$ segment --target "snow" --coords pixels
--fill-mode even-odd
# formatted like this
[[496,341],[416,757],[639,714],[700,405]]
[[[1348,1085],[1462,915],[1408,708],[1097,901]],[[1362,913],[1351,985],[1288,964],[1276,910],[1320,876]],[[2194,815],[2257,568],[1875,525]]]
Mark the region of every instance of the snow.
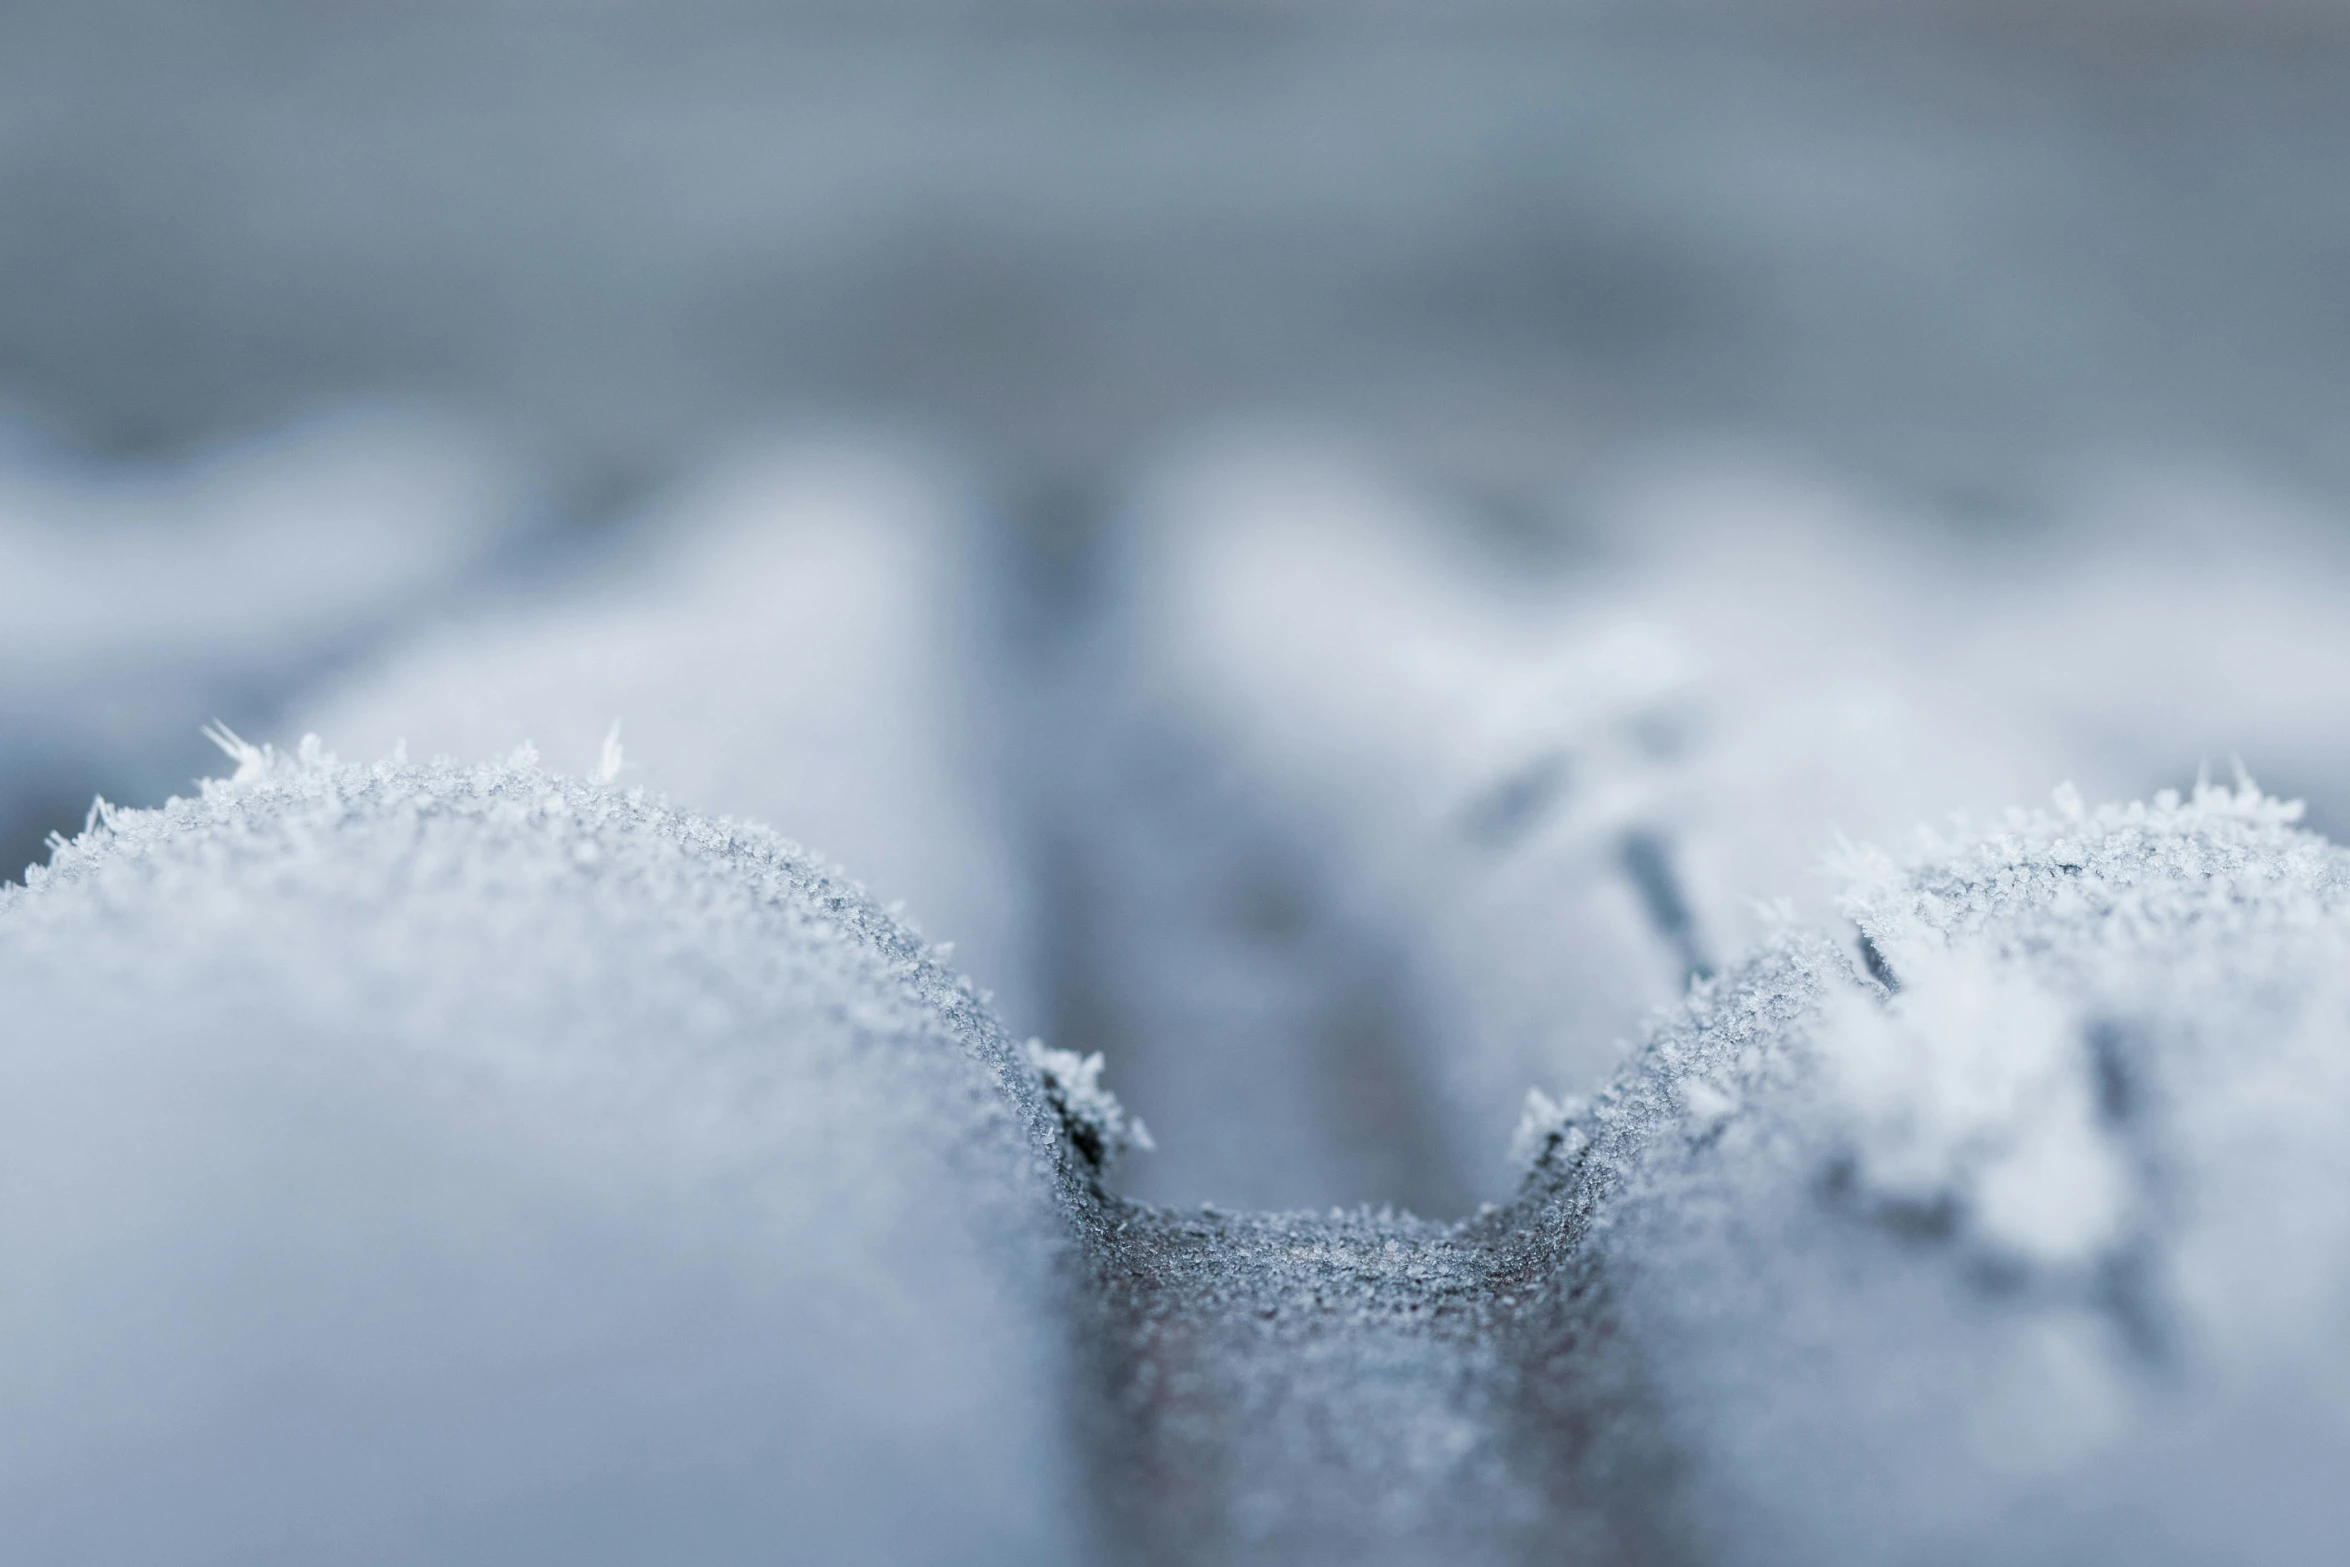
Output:
[[2099,1135],[2096,1068],[2075,1037],[2076,1020],[2058,999],[2026,980],[2009,978],[1987,963],[1936,954],[1919,968],[1904,970],[1904,991],[1881,1006],[1852,996],[1820,1040],[1836,1101],[1847,1114],[1859,1182],[1882,1200],[1926,1212],[1947,1201],[1972,1213],[1988,1239],[2030,1262],[2055,1263],[2093,1256],[2119,1234],[2124,1176],[2118,1153]]
[[[2350,532],[2284,484],[2342,481],[2342,29],[2305,6],[2187,6],[2144,28],[2083,5],[1863,19],[1853,7],[1305,6],[999,4],[781,5],[371,7],[24,0],[0,13],[3,387],[117,455],[85,460],[0,430],[0,849],[88,819],[0,908],[0,1561],[2335,1562],[2350,1559],[2350,861]],[[130,459],[373,385],[447,398],[547,463],[565,518],[472,429],[381,408]],[[852,431],[717,451],[713,437],[800,410],[859,409],[962,443],[974,461]],[[1337,420],[1369,449],[1279,433],[1166,445],[1241,405]],[[206,719],[237,773],[152,811],[199,764]],[[1685,445],[1719,429],[1780,450]]]
[[[2330,1479],[2350,1450],[2341,1397],[2349,1367],[2350,1231],[2338,1204],[2350,1099],[2343,1098],[2350,857],[2289,825],[2293,814],[2248,786],[2154,804],[2025,815],[1898,869],[1880,859],[1847,892],[1849,909],[1901,983],[1889,998],[1851,951],[1815,933],[1792,934],[1690,999],[1581,1119],[1590,1147],[1540,1165],[1516,1221],[1581,1234],[1607,1284],[1613,1350],[1634,1357],[1687,1476],[1672,1505],[1699,1556],[1726,1561],[1982,1559],[2325,1560],[2350,1522]],[[1740,1105],[1699,1131],[1677,1113],[1697,1084]]]
[[1092,1199],[1042,1090],[972,990],[837,872],[762,828],[677,814],[633,786],[586,783],[532,762],[341,764],[313,741],[291,756],[235,742],[237,774],[157,810],[111,810],[0,901],[0,980],[11,1014],[0,1048],[0,1292],[11,1302],[0,1344],[0,1554],[14,1561],[1059,1561],[1089,1554],[1071,1420],[1068,1211]]
[[1826,1560],[2329,1559],[2349,1452],[2350,1180],[2350,859],[2249,783],[2091,810],[2076,790],[1896,858],[1852,849],[1834,926],[1794,919],[1661,1017],[1620,1070],[1586,1097],[1528,1099],[1518,1194],[1454,1224],[1369,1207],[1320,1215],[1147,1207],[1100,1191],[1097,1168],[1140,1129],[1103,1085],[1103,1060],[1007,1037],[969,983],[835,871],[762,828],[671,811],[637,785],[551,773],[527,750],[500,764],[340,763],[314,740],[287,755],[221,734],[237,773],[156,811],[109,808],[0,903],[0,975],[21,1023],[0,1047],[10,1332],[0,1338],[0,1490],[15,1558],[312,1560],[362,1528],[383,1559],[1091,1559],[1128,1545],[1198,1561],[1517,1561],[1530,1553],[1768,1563]]
[[1074,1147],[1097,1169],[1130,1150],[1151,1151],[1156,1145],[1139,1117],[1130,1117],[1118,1099],[1100,1081],[1105,1063],[1100,1051],[1082,1057],[1071,1051],[1051,1049],[1040,1039],[1032,1039],[1024,1046],[1024,1057],[1034,1069],[1046,1097],[1060,1117]]
[[2021,814],[1904,862],[1860,855],[1842,897],[1900,987],[1889,993],[1847,937],[1795,926],[1693,991],[1588,1101],[1529,1105],[1535,1163],[1513,1201],[1451,1226],[1366,1210],[1319,1216],[1140,1210],[1114,1231],[1106,1287],[1126,1354],[1113,1387],[1130,1420],[1115,1497],[1184,1559],[1238,1561],[1621,1559],[1723,1562],[2333,1560],[2349,1523],[2337,1478],[2350,1454],[2350,1220],[2339,1199],[2350,1162],[2350,855],[2292,826],[2295,811],[2245,785],[2140,805]]
[[[182,671],[172,703],[337,666],[290,705],[325,737],[278,750],[212,727],[235,772],[152,811],[93,801],[85,830],[0,896],[0,1555],[12,1560],[453,1560],[1430,1562],[1611,1559],[1746,1562],[2337,1560],[2350,1418],[2350,857],[2302,824],[2340,812],[2338,549],[2311,518],[2239,484],[2082,479],[2046,530],[1986,542],[1909,526],[1856,488],[1719,455],[1626,472],[1557,555],[1539,559],[1363,457],[1279,441],[1195,451],[1139,493],[1092,623],[1029,664],[990,616],[1014,596],[968,476],[905,444],[831,436],[741,449],[537,583],[383,638],[416,594],[480,565],[422,458],[339,468],[290,443],[202,516],[223,561],[279,586],[228,606],[170,604],[163,578],[26,596],[2,635],[47,638],[76,680],[121,654]],[[319,474],[447,525],[313,580],[284,518],[335,491]],[[2237,781],[2161,790],[2162,770],[2234,749],[2320,784],[2310,812]],[[43,491],[138,517],[204,489],[186,477]],[[68,531],[8,534],[58,584]],[[28,713],[107,687],[22,681]],[[2182,636],[2208,595],[2233,634]]]

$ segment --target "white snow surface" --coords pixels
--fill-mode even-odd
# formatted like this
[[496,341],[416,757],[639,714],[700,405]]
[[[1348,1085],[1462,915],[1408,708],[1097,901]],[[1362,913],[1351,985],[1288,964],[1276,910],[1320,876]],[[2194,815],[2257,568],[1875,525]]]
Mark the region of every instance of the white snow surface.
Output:
[[635,788],[555,775],[533,761],[344,764],[309,742],[294,756],[243,746],[236,776],[154,811],[110,810],[20,887],[0,888],[0,1234],[0,1408],[0,1557],[16,1562],[1025,1562],[1075,1560],[1089,1550],[1069,1435],[1068,1211],[1090,1199],[1052,1108],[969,986],[837,872],[764,829],[674,813]]
[[972,495],[944,464],[877,437],[811,437],[742,447],[648,510],[615,554],[560,591],[490,606],[463,622],[429,628],[301,705],[287,726],[354,754],[377,754],[403,742],[412,754],[487,761],[530,741],[559,769],[592,773],[610,767],[689,810],[767,822],[839,862],[933,939],[954,942],[959,963],[995,993],[998,1011],[1016,1025],[1042,1026],[1028,883],[1015,852],[1001,735],[979,716],[1002,702],[1001,675],[981,621],[991,597],[986,554],[975,545]]
[[1101,1196],[1074,1122],[1132,1130],[1092,1058],[1013,1044],[935,951],[771,831],[669,811],[633,786],[560,777],[535,762],[341,765],[313,742],[290,756],[233,742],[238,775],[155,811],[112,810],[0,902],[0,979],[20,1024],[0,1046],[0,1183],[10,1321],[0,1340],[0,1530],[10,1559],[246,1561],[360,1559],[1507,1561],[1529,1556],[1719,1562],[2333,1560],[2349,1526],[2339,1489],[2350,1429],[2350,859],[2250,785],[2088,810],[2075,792],[1895,858],[1849,853],[1837,927],[1794,921],[1664,1015],[1615,1078],[1585,1097],[1530,1105],[1527,1176],[1513,1201],[1451,1226],[1384,1211],[1248,1214],[1152,1209]]
[[1561,1129],[1522,1202],[1584,1240],[1586,1264],[1605,1276],[1616,1352],[1637,1364],[1686,1479],[1675,1505],[1691,1555],[1718,1562],[2333,1560],[2350,1530],[2339,1478],[2350,1454],[2350,980],[2350,855],[2290,826],[2298,812],[2245,787],[2085,812],[2074,794],[1901,866],[1862,855],[1844,902],[1899,989],[1889,994],[1860,955],[1811,931],[1790,932],[1731,974],[1698,987],[1622,1075]]

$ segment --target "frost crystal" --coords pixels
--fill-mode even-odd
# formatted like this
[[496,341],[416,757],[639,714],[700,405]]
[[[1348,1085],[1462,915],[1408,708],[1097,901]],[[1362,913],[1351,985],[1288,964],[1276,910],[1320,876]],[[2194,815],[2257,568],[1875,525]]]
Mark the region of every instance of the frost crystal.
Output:
[[1510,1141],[1511,1160],[1521,1166],[1531,1166],[1559,1154],[1571,1157],[1585,1140],[1574,1123],[1585,1111],[1583,1100],[1571,1095],[1555,1101],[1537,1087],[1528,1089],[1524,1111]]
[[2329,1473],[2350,1459],[2350,1339],[2337,1308],[2350,1267],[2350,963],[2350,856],[2291,827],[2298,811],[2245,785],[2142,805],[2086,809],[2070,796],[1906,865],[1868,858],[1844,903],[1900,985],[1889,997],[1842,944],[1793,930],[1670,1016],[1594,1107],[1595,1147],[1573,1168],[1537,1167],[1517,1223],[1557,1224],[1607,1288],[1569,1318],[1565,1379],[1638,1375],[1660,1427],[1626,1423],[1613,1438],[1643,1452],[1662,1430],[1682,1474],[1671,1506],[1698,1557],[1729,1561],[2198,1559],[2213,1539],[2250,1558],[2300,1560],[2293,1542],[2341,1536]]
[[1046,1097],[1058,1113],[1075,1147],[1095,1168],[1103,1168],[1129,1149],[1150,1150],[1155,1146],[1142,1120],[1129,1116],[1113,1093],[1099,1085],[1105,1059],[1099,1051],[1083,1057],[1071,1051],[1050,1048],[1033,1038],[1025,1044],[1025,1056],[1038,1075]]

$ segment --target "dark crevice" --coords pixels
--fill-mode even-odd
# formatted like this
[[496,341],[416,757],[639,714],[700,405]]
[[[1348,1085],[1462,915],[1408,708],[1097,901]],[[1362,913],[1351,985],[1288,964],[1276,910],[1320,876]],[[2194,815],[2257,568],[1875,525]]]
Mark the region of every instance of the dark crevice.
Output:
[[2146,1366],[2159,1370],[2175,1364],[2178,1340],[2166,1291],[2162,1216],[2168,1184],[2158,1151],[2164,1140],[2149,1120],[2160,1111],[2146,1070],[2155,1053],[2144,1024],[2121,1018],[2097,1017],[2087,1021],[2081,1032],[2098,1117],[2129,1161],[2138,1210],[2130,1237],[2100,1262],[2093,1297],[2131,1353]]
[[1472,799],[1462,814],[1462,830],[1471,840],[1489,849],[1505,849],[1522,840],[1567,795],[1570,778],[1570,760],[1563,750],[1544,753],[1510,773]]
[[2107,1125],[2119,1128],[2130,1121],[2139,1108],[2140,1095],[2127,1054],[2129,1031],[2120,1023],[2110,1019],[2093,1020],[2084,1031],[2099,1114]]
[[1619,847],[1620,861],[1653,930],[1676,953],[1687,981],[1710,977],[1714,969],[1706,957],[1696,929],[1694,917],[1674,866],[1667,838],[1652,829],[1635,829],[1625,832]]
[[47,864],[51,855],[53,834],[69,838],[82,830],[91,807],[92,791],[50,784],[0,793],[0,883],[23,881],[28,867]]
[[2160,1282],[2160,1257],[2148,1239],[2108,1255],[2100,1268],[2094,1295],[2132,1355],[2148,1367],[2161,1367],[2172,1363],[2174,1337],[2167,1319]]
[[1869,976],[1882,986],[1889,995],[1900,993],[1901,983],[1880,949],[1865,930],[1857,931],[1857,948],[1864,967]]

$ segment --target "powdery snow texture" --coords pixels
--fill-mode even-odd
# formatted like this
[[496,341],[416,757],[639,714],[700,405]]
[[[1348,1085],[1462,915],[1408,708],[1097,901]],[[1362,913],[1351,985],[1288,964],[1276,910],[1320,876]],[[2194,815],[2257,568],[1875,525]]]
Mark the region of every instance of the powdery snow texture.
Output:
[[1564,1234],[1582,1228],[1618,1348],[1595,1353],[1587,1326],[1575,1355],[1637,1357],[1668,1449],[1687,1467],[1678,1505],[1692,1555],[1728,1561],[2329,1560],[2350,1530],[2336,1476],[2350,1456],[2350,1218],[2339,1199],[2350,1158],[2350,988],[2344,984],[2350,857],[2289,825],[2294,812],[2245,789],[2085,814],[2074,797],[1901,869],[1867,860],[1845,900],[1868,951],[1793,932],[1725,980],[1700,988],[1619,1079],[1557,1131],[1524,1202]]
[[1083,1181],[1051,1107],[974,992],[839,875],[763,829],[697,819],[533,764],[341,766],[312,745],[299,758],[246,748],[236,778],[155,811],[113,811],[19,887],[0,888],[0,976],[12,1022],[0,1050],[0,1212],[8,1322],[0,1346],[0,1556],[14,1562],[1033,1562],[1087,1555],[1085,1509],[1072,1443],[1063,1262]]
[[2330,1560],[2349,1526],[2337,1481],[2349,1458],[2350,860],[2250,788],[2087,812],[2073,795],[1903,864],[1853,855],[1843,935],[1795,924],[1690,994],[1601,1092],[1536,1111],[1519,1195],[1455,1226],[1379,1212],[1247,1215],[1156,1209],[1101,1195],[1080,1137],[1129,1128],[1091,1063],[1043,1051],[1049,1087],[935,956],[821,866],[763,831],[686,816],[534,766],[339,765],[313,747],[295,759],[247,749],[236,778],[154,812],[114,812],[0,905],[0,976],[26,1024],[0,1050],[11,1325],[0,1358],[12,1410],[0,1471],[12,1560],[420,1559],[1463,1561]]
[[2338,1477],[2350,1460],[2350,1051],[2350,855],[2289,826],[2293,812],[2247,788],[2085,814],[2074,799],[1901,869],[1862,863],[1847,903],[1870,947],[1795,928],[1688,997],[1606,1089],[1534,1133],[1535,1165],[1514,1202],[1451,1228],[1388,1215],[1138,1214],[1120,1234],[1110,1284],[1131,1355],[1120,1388],[1141,1453],[1122,1493],[1188,1560],[2197,1561],[2331,1561],[2350,1531]]

